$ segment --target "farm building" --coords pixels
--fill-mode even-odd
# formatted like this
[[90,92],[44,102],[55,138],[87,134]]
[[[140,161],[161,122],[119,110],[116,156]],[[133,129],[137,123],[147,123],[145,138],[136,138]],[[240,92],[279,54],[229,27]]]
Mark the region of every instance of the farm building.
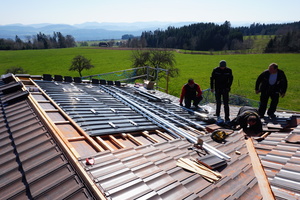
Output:
[[[110,199],[114,200],[137,199],[268,199],[300,199],[300,114],[295,112],[276,111],[277,120],[262,119],[264,135],[258,137],[249,137],[241,130],[234,130],[211,123],[207,118],[211,105],[204,105],[200,111],[187,110],[178,105],[178,98],[156,90],[148,90],[142,85],[133,85],[110,81],[84,81],[70,77],[54,76],[38,76],[5,74],[0,79],[0,103],[1,107],[0,130],[1,163],[0,168],[0,194],[2,199]],[[223,131],[228,135],[223,142],[215,142],[210,135],[216,130]],[[231,106],[231,117],[236,117],[239,106]],[[197,150],[194,145],[200,138],[203,142],[203,148]]]

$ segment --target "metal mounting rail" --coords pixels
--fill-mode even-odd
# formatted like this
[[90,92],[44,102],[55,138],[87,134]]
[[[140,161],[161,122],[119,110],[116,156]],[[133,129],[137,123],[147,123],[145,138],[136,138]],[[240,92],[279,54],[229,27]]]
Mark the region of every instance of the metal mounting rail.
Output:
[[[175,133],[178,133],[192,143],[196,144],[197,142],[197,138],[187,133],[168,121],[159,116],[135,102],[131,100],[125,96],[119,93],[112,90],[105,86],[98,86],[103,90],[121,101],[132,108],[133,109],[141,114],[146,117],[154,123],[168,131],[177,137],[180,137]],[[232,158],[231,157],[222,152],[208,144],[204,142],[203,147],[209,152],[215,155],[224,160],[229,160]],[[171,132],[169,131],[172,130]]]
[[[179,106],[179,105],[172,102],[171,103],[171,104],[177,106],[175,107],[180,107],[180,108],[189,112],[190,113],[192,113],[202,118],[208,118],[209,116],[209,115],[198,112],[191,109],[186,108],[183,106]],[[149,94],[145,92],[140,89],[136,88],[133,88],[137,91],[142,95],[152,99],[152,98],[154,99],[158,99],[162,101],[162,99],[160,99],[160,98],[153,95],[154,94]]]
[[[206,132],[206,131],[205,127],[201,125],[183,117],[177,114],[159,106],[153,103],[151,103],[141,98],[124,91],[116,87],[113,87],[114,89],[119,91],[120,92],[124,93],[129,96],[134,98],[157,109],[161,110],[179,119],[186,122],[191,125],[195,126],[197,128],[201,129],[201,130]],[[174,123],[175,122],[183,126],[185,126],[185,125],[179,122],[174,120]],[[171,120],[173,120],[174,119],[168,118]]]
[[[161,128],[162,128],[167,131],[171,134],[178,138],[180,138],[180,136],[173,131],[171,130],[158,120],[157,119],[161,117],[154,115],[153,113],[149,114],[151,113],[146,109],[140,106],[139,106],[133,102],[128,100],[127,98],[120,94],[113,92],[107,88],[103,86],[100,86],[101,89],[109,94],[119,100],[123,103],[128,106],[132,109],[139,113],[146,118]],[[165,121],[165,120],[161,118],[161,120]]]

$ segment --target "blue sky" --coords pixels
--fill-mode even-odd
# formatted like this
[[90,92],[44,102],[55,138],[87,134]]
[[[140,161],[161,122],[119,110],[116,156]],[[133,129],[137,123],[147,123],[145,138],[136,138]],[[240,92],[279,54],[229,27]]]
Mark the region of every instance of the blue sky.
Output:
[[0,0],[1,9],[0,16],[0,25],[19,23],[24,24],[50,23],[57,24],[78,24],[86,22],[146,22],[154,21],[169,22],[219,22],[230,21],[231,23],[238,22],[275,23],[300,21],[300,0],[153,0],[149,1],[137,0],[53,0],[49,1],[33,0]]

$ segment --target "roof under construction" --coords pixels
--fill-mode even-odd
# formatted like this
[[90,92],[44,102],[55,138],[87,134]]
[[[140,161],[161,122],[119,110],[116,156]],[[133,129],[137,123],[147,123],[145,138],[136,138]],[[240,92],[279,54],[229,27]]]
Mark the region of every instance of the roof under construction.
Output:
[[[196,111],[182,108],[178,103],[178,98],[156,90],[148,90],[142,85],[121,84],[113,81],[97,82],[68,79],[55,80],[49,77],[5,74],[0,81],[0,103],[1,107],[0,134],[1,159],[0,170],[0,194],[3,199],[161,199],[300,199],[300,114],[295,112],[278,111],[276,120],[266,119],[262,120],[264,134],[259,137],[247,137],[242,130],[234,130],[212,123],[208,118],[210,111],[206,108],[214,108],[213,104],[202,105],[200,110]],[[224,131],[228,135],[225,141],[219,142],[212,140],[211,133],[216,130]],[[230,106],[231,118],[236,117],[239,106]],[[203,143],[203,148],[197,149],[194,144],[200,139]]]

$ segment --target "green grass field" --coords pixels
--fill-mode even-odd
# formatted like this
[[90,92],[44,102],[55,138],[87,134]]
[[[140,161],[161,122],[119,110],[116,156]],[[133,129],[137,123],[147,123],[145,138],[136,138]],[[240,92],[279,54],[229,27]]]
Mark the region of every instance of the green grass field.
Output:
[[[196,82],[200,84],[201,88],[205,89],[209,88],[209,82],[212,69],[217,66],[220,60],[226,60],[229,67],[233,70],[234,80],[232,87],[231,93],[246,97],[258,101],[260,96],[255,94],[254,89],[255,82],[258,75],[267,68],[270,63],[274,62],[278,63],[280,69],[284,69],[289,82],[288,90],[286,96],[280,100],[278,107],[296,111],[300,111],[300,103],[299,96],[300,88],[299,71],[298,67],[300,62],[300,54],[246,54],[224,55],[212,55],[190,54],[175,53],[176,57],[176,67],[180,69],[180,76],[170,79],[169,88],[169,93],[176,96],[179,96],[182,85],[186,83],[189,78],[194,78]],[[47,74],[69,76],[79,76],[78,72],[72,71],[68,71],[72,58],[78,55],[82,55],[91,60],[91,63],[96,67],[90,70],[82,72],[83,76],[98,74],[128,69],[132,68],[130,58],[132,50],[115,50],[91,48],[70,48],[66,49],[35,50],[13,51],[0,51],[0,74],[4,74],[7,69],[13,66],[17,66],[27,70],[28,74],[35,75]],[[162,81],[158,84],[162,87],[165,87],[166,83]]]

